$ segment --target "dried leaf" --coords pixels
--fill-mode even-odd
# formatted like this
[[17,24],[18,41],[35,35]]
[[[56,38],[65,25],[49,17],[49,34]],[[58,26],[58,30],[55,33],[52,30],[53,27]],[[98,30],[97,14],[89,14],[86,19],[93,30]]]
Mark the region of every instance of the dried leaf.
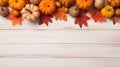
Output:
[[67,18],[64,8],[58,8],[56,12],[55,11],[54,16],[56,20],[60,20],[67,21]]
[[79,25],[81,29],[83,25],[88,26],[88,23],[87,22],[90,18],[87,16],[85,11],[82,11],[80,15],[80,16],[75,19],[75,24],[79,24]]
[[101,23],[106,21],[106,19],[99,10],[95,9],[91,9],[93,10],[90,10],[91,16],[94,20],[96,22],[101,22]]
[[22,25],[22,19],[23,21],[22,16],[16,17],[12,14],[13,9],[8,16],[6,18],[12,21],[12,26],[19,25],[17,24]]
[[40,25],[44,23],[48,26],[49,23],[52,23],[52,20],[53,16],[49,15],[42,14],[40,17],[40,20],[39,25]]
[[19,24],[20,25],[22,25],[22,17],[18,17],[20,18],[15,19],[12,23],[13,27],[14,26]]
[[120,16],[115,16],[111,18],[113,22],[113,24],[120,23]]

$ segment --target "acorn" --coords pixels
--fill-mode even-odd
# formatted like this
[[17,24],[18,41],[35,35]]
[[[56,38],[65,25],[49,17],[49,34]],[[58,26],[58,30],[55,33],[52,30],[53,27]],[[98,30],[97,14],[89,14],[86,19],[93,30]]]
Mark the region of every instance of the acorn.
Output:
[[72,6],[69,10],[70,15],[73,17],[77,17],[80,13],[80,9],[76,6]]
[[9,14],[9,9],[6,7],[0,7],[0,15],[4,17],[8,16]]

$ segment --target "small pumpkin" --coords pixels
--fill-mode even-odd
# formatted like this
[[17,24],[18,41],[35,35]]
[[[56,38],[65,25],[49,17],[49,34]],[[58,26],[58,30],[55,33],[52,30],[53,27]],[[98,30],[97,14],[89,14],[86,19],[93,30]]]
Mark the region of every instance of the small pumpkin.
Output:
[[15,17],[18,17],[20,14],[20,12],[16,10],[13,10],[12,13]]
[[33,22],[34,22],[38,20],[40,15],[39,7],[32,4],[28,4],[22,9],[21,14],[22,12],[22,17],[26,20]]
[[120,16],[120,8],[117,8],[115,11],[115,15]]
[[64,8],[65,13],[69,13],[69,9],[68,8]]
[[40,11],[43,13],[48,15],[54,13],[56,9],[56,5],[54,1],[55,0],[42,0],[39,5]]
[[9,6],[12,8],[18,10],[22,10],[20,9],[24,8],[25,4],[26,4],[26,0],[9,0]]
[[56,1],[56,6],[59,7],[61,7],[61,3],[58,1],[57,3]]
[[108,3],[113,7],[120,7],[120,0],[107,0]]
[[76,3],[79,8],[82,9],[86,10],[87,9],[92,5],[93,1],[94,0],[76,0]]
[[105,0],[95,0],[94,5],[95,8],[100,9],[104,7],[105,5]]
[[114,8],[113,7],[108,5],[109,6],[105,6],[101,11],[102,15],[108,18],[112,17],[114,14]]
[[8,15],[9,15],[9,9],[6,7],[0,7],[0,15],[4,17]]
[[60,0],[61,4],[66,7],[68,7],[74,3],[76,1],[74,0]]
[[29,1],[33,4],[39,4],[41,0],[31,0]]
[[70,15],[73,17],[77,17],[80,13],[80,9],[76,6],[72,6],[69,10]]
[[7,6],[8,5],[8,1],[10,0],[0,0],[0,6]]

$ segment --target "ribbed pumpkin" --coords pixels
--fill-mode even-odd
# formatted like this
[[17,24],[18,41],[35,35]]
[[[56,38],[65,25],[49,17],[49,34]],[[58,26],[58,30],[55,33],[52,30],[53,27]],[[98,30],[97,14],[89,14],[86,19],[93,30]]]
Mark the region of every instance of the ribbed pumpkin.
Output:
[[26,20],[34,22],[38,20],[40,15],[39,7],[32,4],[28,4],[22,9],[21,14],[22,12],[22,17]]
[[39,5],[40,11],[43,13],[48,15],[54,13],[56,9],[56,5],[54,1],[55,0],[42,0]]
[[76,3],[79,8],[82,9],[86,10],[87,9],[92,5],[93,1],[94,0],[76,0]]
[[108,3],[113,7],[120,7],[120,0],[107,0]]
[[74,0],[60,0],[61,4],[66,7],[68,7],[74,3],[76,1]]
[[105,5],[105,0],[95,0],[94,5],[94,6],[96,9],[100,9],[104,7]]
[[36,5],[39,4],[41,0],[30,0],[30,4],[31,3]]
[[26,4],[26,0],[9,0],[9,6],[12,8],[18,10],[22,10],[20,9],[24,8],[25,4]]
[[8,1],[10,0],[0,0],[0,6],[7,6],[8,5]]
[[108,5],[104,7],[101,11],[102,15],[108,18],[112,17],[114,14],[114,8],[111,6]]

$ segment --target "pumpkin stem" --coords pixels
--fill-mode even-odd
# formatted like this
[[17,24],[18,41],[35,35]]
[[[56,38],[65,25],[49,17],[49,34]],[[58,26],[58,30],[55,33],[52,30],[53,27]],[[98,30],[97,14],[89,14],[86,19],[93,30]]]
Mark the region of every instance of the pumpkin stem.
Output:
[[49,5],[46,6],[49,7]]
[[111,9],[108,9],[108,11],[111,11]]
[[19,2],[16,0],[14,0],[14,2]]
[[87,0],[84,0],[84,2],[87,2]]
[[1,6],[1,10],[4,11],[4,10]]
[[27,9],[24,10],[31,12],[29,13],[32,14],[32,11],[31,11]]
[[77,6],[75,9],[76,10],[78,10]]

